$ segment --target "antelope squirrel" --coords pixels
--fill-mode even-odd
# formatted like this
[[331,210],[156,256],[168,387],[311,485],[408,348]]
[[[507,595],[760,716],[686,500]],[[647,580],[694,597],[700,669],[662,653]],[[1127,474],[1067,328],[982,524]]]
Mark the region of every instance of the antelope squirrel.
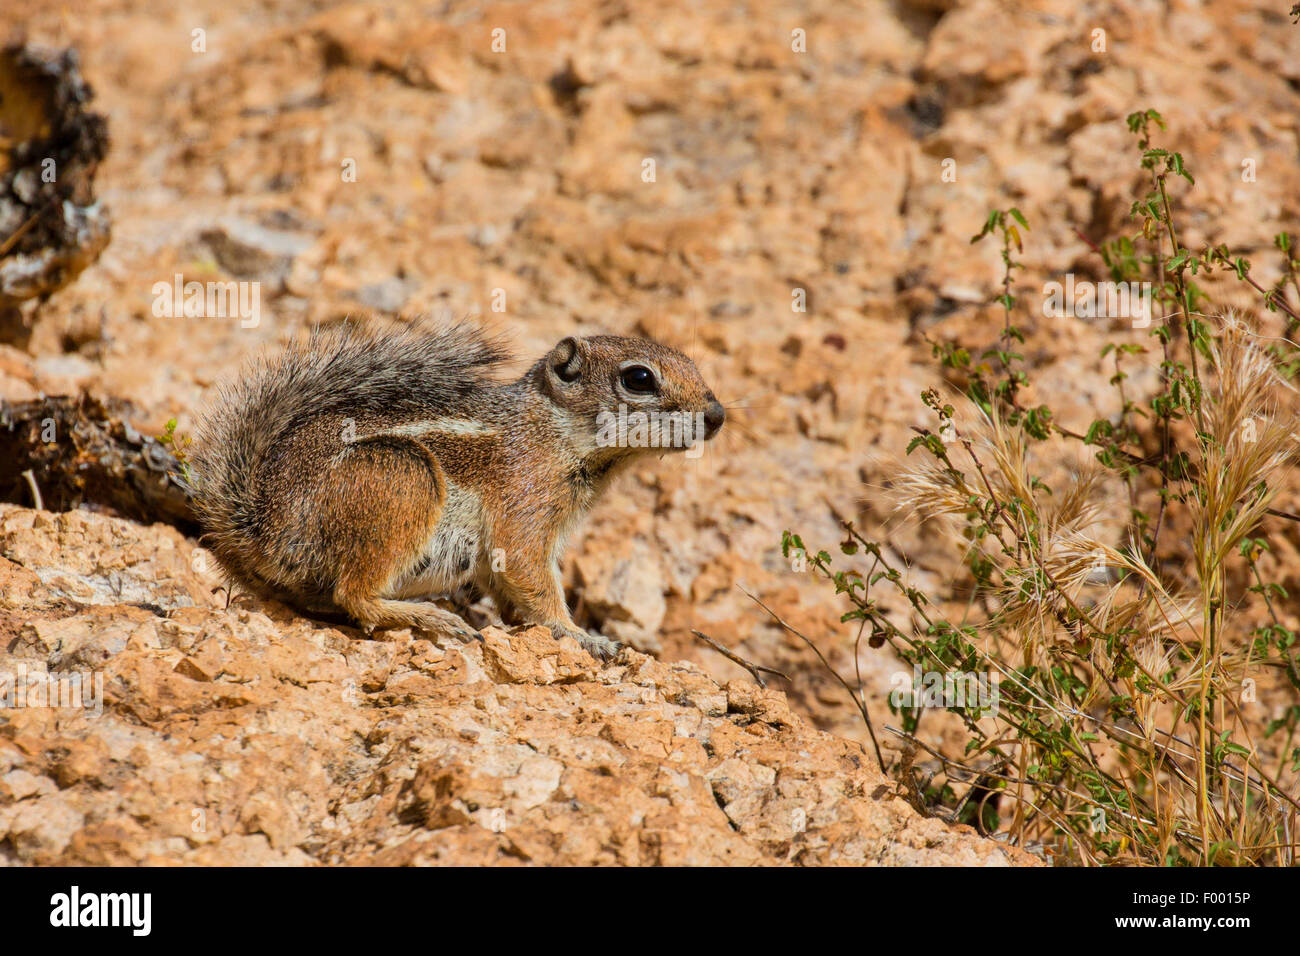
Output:
[[[226,573],[255,592],[279,598],[310,612],[342,612],[365,628],[415,626],[470,636],[460,618],[429,600],[471,583],[557,636],[572,635],[592,654],[608,660],[620,645],[576,626],[565,603],[558,564],[566,539],[618,471],[640,457],[714,437],[726,414],[692,361],[678,351],[644,339],[608,336],[567,337],[514,382],[499,383],[494,373],[509,356],[501,345],[467,325],[386,332],[320,331],[275,358],[261,358],[200,414],[190,464],[193,495],[204,537]],[[669,421],[670,441],[656,440],[653,423]]]

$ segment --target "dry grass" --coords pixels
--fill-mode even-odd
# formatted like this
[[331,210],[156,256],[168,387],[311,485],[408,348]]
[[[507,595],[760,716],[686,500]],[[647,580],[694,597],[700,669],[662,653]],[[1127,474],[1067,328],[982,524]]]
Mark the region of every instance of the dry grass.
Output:
[[[1248,705],[1262,692],[1296,695],[1272,662],[1258,652],[1246,604],[1276,614],[1266,595],[1229,593],[1228,570],[1252,539],[1297,448],[1290,415],[1281,411],[1279,396],[1286,388],[1269,355],[1239,317],[1226,315],[1213,339],[1200,409],[1205,428],[1181,498],[1190,518],[1190,534],[1171,545],[1185,554],[1159,573],[1134,541],[1116,539],[1115,503],[1128,497],[1117,473],[1082,463],[1049,490],[1043,481],[1044,468],[1071,455],[1061,439],[1030,445],[1021,431],[971,405],[973,425],[958,428],[940,405],[942,451],[907,468],[894,486],[899,509],[942,524],[974,574],[990,612],[969,633],[974,660],[1002,678],[1003,701],[996,716],[975,717],[974,748],[961,759],[973,773],[1004,766],[1005,790],[1017,806],[1005,828],[1018,843],[1046,847],[1080,862],[1294,864],[1297,805],[1295,768],[1276,770],[1287,755],[1260,739],[1261,718]],[[970,623],[952,623],[913,613],[908,622],[892,621],[905,653]],[[934,667],[940,655],[920,653]]]

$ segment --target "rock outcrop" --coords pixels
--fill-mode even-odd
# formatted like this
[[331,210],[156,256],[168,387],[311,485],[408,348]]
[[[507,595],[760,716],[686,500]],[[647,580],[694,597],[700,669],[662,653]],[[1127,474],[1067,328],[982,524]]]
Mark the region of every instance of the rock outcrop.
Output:
[[[738,679],[721,686],[693,663],[660,661],[633,651],[602,667],[572,640],[555,641],[545,629],[487,629],[469,645],[405,630],[380,632],[372,639],[239,598],[225,609],[206,555],[169,526],[148,527],[83,511],[58,514],[0,505],[0,682],[8,706],[0,711],[0,860],[13,864],[1024,864],[1033,857],[915,812],[859,745],[818,731],[792,711],[784,694]],[[68,688],[80,674],[80,699]]]

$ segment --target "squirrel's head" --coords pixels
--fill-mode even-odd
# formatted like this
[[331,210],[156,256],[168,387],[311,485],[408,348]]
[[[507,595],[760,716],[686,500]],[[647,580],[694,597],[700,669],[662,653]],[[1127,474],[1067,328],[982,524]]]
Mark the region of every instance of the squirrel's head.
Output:
[[671,348],[645,339],[613,336],[565,337],[535,369],[541,387],[559,413],[564,430],[582,456],[615,459],[641,452],[660,453],[691,448],[713,437],[725,422],[725,411],[690,358]]

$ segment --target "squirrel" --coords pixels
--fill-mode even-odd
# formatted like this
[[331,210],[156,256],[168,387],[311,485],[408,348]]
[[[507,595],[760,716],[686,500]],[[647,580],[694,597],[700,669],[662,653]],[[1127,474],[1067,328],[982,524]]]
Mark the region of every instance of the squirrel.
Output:
[[[620,644],[575,625],[566,604],[558,565],[567,539],[618,472],[646,454],[693,447],[717,434],[726,412],[687,355],[648,339],[612,336],[566,337],[514,382],[499,382],[498,370],[510,357],[499,341],[463,324],[379,332],[355,328],[313,333],[274,358],[263,357],[224,387],[196,419],[188,479],[203,538],[230,579],[310,613],[341,613],[365,629],[410,626],[473,638],[467,624],[431,601],[469,583],[558,637],[571,636],[600,660],[613,658]],[[646,422],[669,422],[667,446]]]

